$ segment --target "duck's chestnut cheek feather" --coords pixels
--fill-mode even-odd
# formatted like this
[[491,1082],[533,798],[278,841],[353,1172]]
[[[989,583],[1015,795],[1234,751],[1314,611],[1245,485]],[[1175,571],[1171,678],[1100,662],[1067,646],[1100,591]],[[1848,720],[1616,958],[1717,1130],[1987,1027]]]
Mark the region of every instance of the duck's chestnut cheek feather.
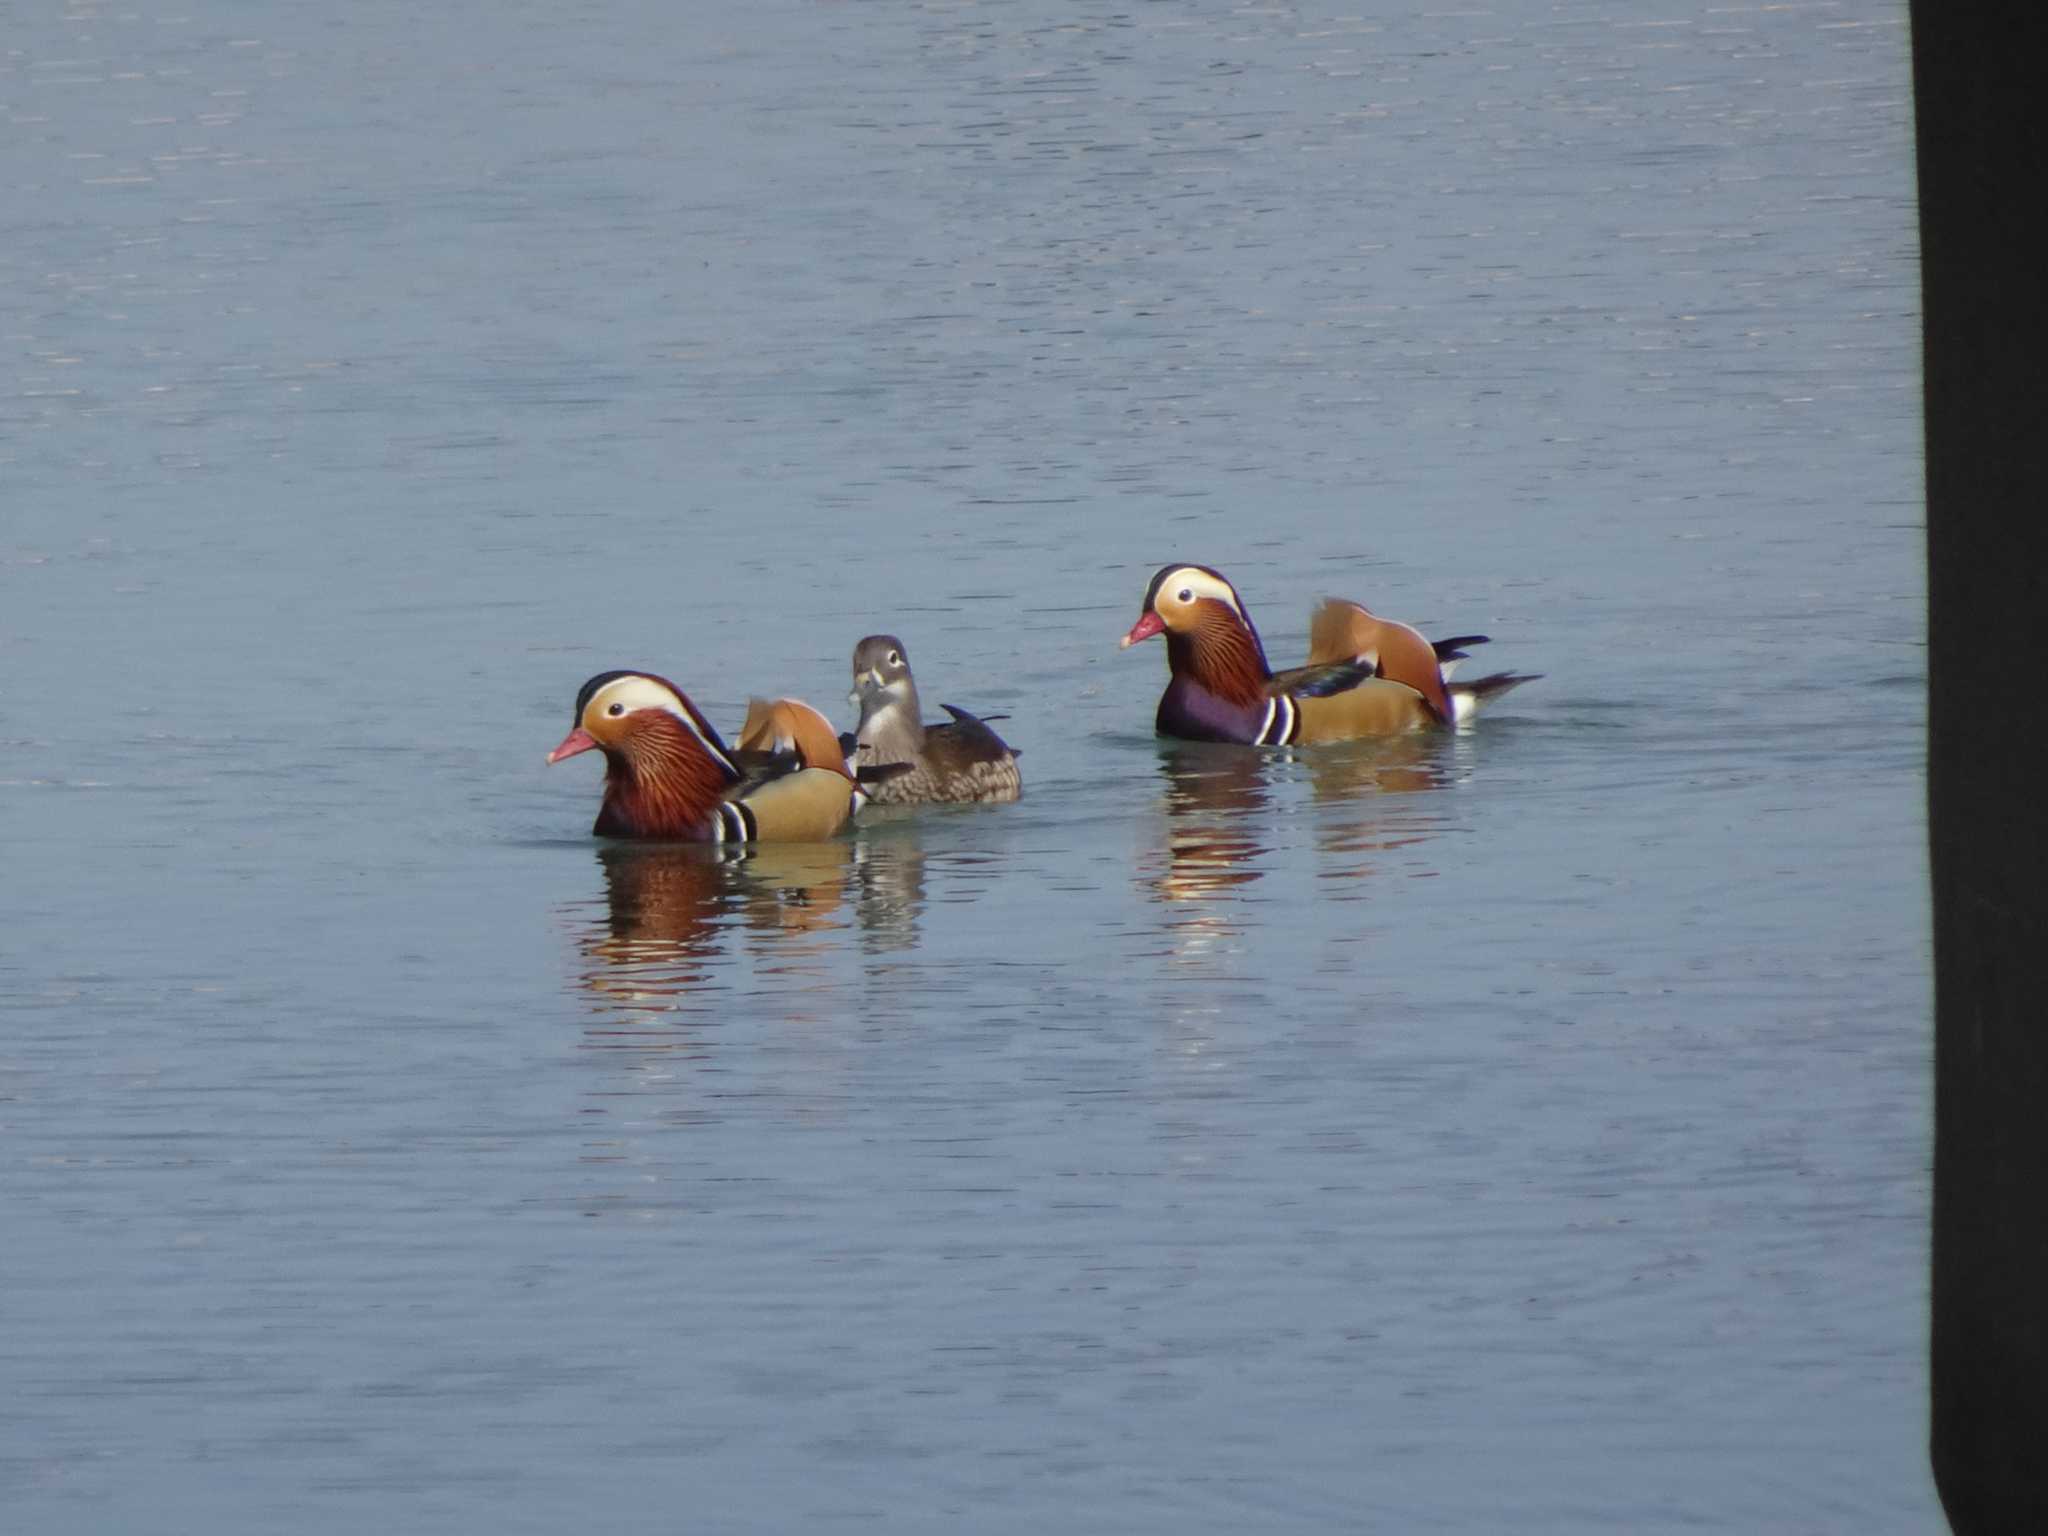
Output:
[[579,725],[570,731],[557,747],[550,752],[546,760],[548,765],[553,765],[567,758],[598,747],[597,741]]
[[1163,619],[1154,611],[1149,610],[1141,616],[1121,642],[1121,647],[1126,648],[1160,634],[1165,628]]

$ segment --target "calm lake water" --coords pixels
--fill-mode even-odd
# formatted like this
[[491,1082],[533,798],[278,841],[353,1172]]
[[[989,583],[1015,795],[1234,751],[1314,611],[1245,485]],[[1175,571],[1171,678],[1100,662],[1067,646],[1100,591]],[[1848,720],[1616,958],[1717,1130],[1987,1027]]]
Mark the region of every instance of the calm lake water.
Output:
[[[0,291],[0,1506],[18,1531],[1581,1531],[1926,1532],[1940,1521],[1923,1456],[1929,1066],[1917,284],[1906,19],[1898,4],[1377,6],[805,3],[112,6],[17,6],[0,57],[6,279]],[[927,698],[1007,714],[1027,783],[1018,805],[877,817],[840,842],[723,864],[592,842],[597,764],[542,765],[587,674],[632,665],[671,675],[726,727],[756,691],[804,695],[842,722],[852,643],[877,628],[906,638]],[[1545,673],[1459,737],[1271,758],[1155,742],[1162,650],[1117,651],[1150,571],[1176,559],[1232,575],[1281,663],[1301,655],[1311,601],[1334,591],[1436,630],[1491,633],[1482,663]]]

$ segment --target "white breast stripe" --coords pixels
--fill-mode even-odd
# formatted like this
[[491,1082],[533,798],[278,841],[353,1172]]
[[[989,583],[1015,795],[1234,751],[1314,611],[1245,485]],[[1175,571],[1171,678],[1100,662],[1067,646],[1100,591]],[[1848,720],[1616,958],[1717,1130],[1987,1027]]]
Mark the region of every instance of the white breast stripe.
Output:
[[1294,742],[1299,733],[1300,721],[1300,708],[1290,696],[1276,695],[1269,707],[1265,722],[1256,740],[1261,745],[1286,745]]
[[1287,695],[1276,695],[1270,702],[1262,724],[1255,736],[1255,745],[1286,745],[1294,742],[1299,732],[1300,712],[1297,703]]

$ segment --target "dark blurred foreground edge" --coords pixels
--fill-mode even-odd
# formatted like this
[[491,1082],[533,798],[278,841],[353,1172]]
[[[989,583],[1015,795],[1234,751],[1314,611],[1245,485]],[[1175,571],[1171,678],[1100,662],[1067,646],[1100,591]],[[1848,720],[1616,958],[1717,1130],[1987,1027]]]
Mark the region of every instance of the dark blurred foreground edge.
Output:
[[1922,242],[1930,653],[1929,797],[1936,1013],[1936,1133],[1932,1287],[1931,1460],[1950,1525],[1958,1534],[2048,1532],[2048,921],[2048,757],[2048,472],[2048,332],[2043,323],[2048,266],[2042,186],[2048,183],[2048,61],[2042,0],[1917,0],[1911,5]]

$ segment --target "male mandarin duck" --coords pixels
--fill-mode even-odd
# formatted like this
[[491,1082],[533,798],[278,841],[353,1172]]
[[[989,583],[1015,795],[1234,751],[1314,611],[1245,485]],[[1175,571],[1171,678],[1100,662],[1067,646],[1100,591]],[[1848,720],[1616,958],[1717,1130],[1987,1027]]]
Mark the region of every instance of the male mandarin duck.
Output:
[[547,758],[549,765],[594,748],[603,751],[607,764],[604,799],[593,830],[595,836],[708,842],[823,840],[840,830],[857,806],[860,788],[845,766],[829,723],[818,711],[793,699],[753,700],[738,750],[731,749],[681,690],[651,672],[607,671],[587,680],[577,696],[573,727]]
[[[872,635],[858,642],[852,657],[853,688],[848,701],[860,706],[860,720],[847,749],[864,792],[877,805],[941,802],[1014,801],[1022,793],[1016,753],[982,719],[950,705],[942,705],[953,722],[930,726],[923,724],[918,693],[902,641],[891,635]],[[877,770],[899,770],[879,778]]]
[[1397,734],[1463,722],[1483,703],[1536,676],[1503,672],[1453,687],[1446,680],[1467,646],[1485,642],[1485,636],[1463,636],[1434,645],[1410,627],[1377,618],[1355,602],[1327,599],[1312,617],[1309,665],[1275,674],[1242,601],[1225,577],[1202,565],[1163,566],[1148,583],[1141,616],[1121,642],[1125,648],[1164,633],[1172,677],[1155,715],[1158,733],[1188,739],[1263,745],[1307,744]]

